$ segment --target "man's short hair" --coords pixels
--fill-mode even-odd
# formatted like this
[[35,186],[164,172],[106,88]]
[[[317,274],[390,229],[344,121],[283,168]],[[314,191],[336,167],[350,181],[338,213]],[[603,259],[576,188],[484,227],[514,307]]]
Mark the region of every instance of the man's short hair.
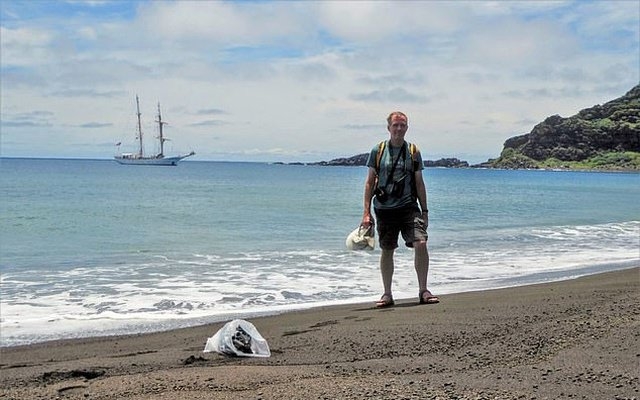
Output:
[[391,122],[394,116],[400,116],[404,118],[407,122],[408,124],[408,117],[403,112],[397,111],[393,111],[395,112],[391,112],[387,118],[387,122],[390,127],[391,123]]

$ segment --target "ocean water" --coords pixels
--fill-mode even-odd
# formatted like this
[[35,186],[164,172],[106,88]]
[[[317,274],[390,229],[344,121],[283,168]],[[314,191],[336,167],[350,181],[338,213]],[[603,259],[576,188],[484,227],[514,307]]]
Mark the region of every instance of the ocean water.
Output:
[[[0,346],[10,346],[54,339],[145,332],[253,316],[321,305],[374,301],[382,294],[378,265],[379,252],[348,252],[344,238],[360,223],[365,168],[184,161],[177,167],[122,166],[110,160],[0,159]],[[435,295],[552,281],[640,265],[640,174],[462,169],[425,169],[430,214],[429,243],[431,262],[428,284]],[[395,298],[418,298],[412,251],[401,246],[397,251],[394,291]]]

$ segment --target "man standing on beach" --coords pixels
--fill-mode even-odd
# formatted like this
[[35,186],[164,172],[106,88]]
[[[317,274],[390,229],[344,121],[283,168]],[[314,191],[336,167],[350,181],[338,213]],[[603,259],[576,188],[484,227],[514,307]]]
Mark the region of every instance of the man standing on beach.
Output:
[[422,173],[424,166],[420,153],[414,145],[405,141],[405,135],[408,129],[408,118],[403,112],[395,111],[387,117],[387,127],[389,134],[389,139],[375,146],[371,151],[367,162],[368,170],[364,191],[364,212],[361,225],[367,228],[374,223],[371,213],[372,198],[377,220],[377,229],[381,251],[380,267],[384,289],[381,299],[376,303],[376,307],[386,307],[394,305],[391,286],[394,270],[394,252],[398,245],[398,238],[401,233],[407,247],[414,247],[414,263],[419,285],[419,304],[436,304],[440,300],[427,289],[427,279],[429,263],[429,256],[427,248],[427,240],[428,214],[426,189]]

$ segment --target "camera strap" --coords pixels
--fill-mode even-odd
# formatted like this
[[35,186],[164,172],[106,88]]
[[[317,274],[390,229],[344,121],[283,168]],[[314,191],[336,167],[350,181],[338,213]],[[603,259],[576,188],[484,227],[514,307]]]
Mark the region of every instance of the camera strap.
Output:
[[393,156],[391,152],[391,145],[387,146],[390,155],[392,160],[392,167],[390,171],[387,176],[386,183],[388,185],[390,180],[393,179],[393,176],[399,160],[401,154],[406,169],[406,141],[405,141],[402,146],[396,158],[395,163],[393,160]]

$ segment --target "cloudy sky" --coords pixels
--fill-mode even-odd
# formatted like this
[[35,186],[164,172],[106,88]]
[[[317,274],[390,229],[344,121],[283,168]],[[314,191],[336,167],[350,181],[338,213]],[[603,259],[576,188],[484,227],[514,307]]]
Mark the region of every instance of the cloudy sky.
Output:
[[[387,136],[385,117],[392,110],[403,110],[410,116],[408,139],[420,147],[424,158],[456,157],[476,163],[498,155],[507,137],[530,132],[534,125],[555,113],[567,118],[582,109],[623,95],[640,81],[640,1],[305,1],[23,1],[1,0],[0,4],[1,96],[0,154],[5,157],[112,158],[120,140],[123,150],[132,150],[135,139],[135,95],[140,95],[143,129],[148,140],[157,133],[153,122],[160,101],[172,153],[195,150],[197,160],[262,161],[318,161],[364,153]],[[146,150],[155,150],[150,141]]]

